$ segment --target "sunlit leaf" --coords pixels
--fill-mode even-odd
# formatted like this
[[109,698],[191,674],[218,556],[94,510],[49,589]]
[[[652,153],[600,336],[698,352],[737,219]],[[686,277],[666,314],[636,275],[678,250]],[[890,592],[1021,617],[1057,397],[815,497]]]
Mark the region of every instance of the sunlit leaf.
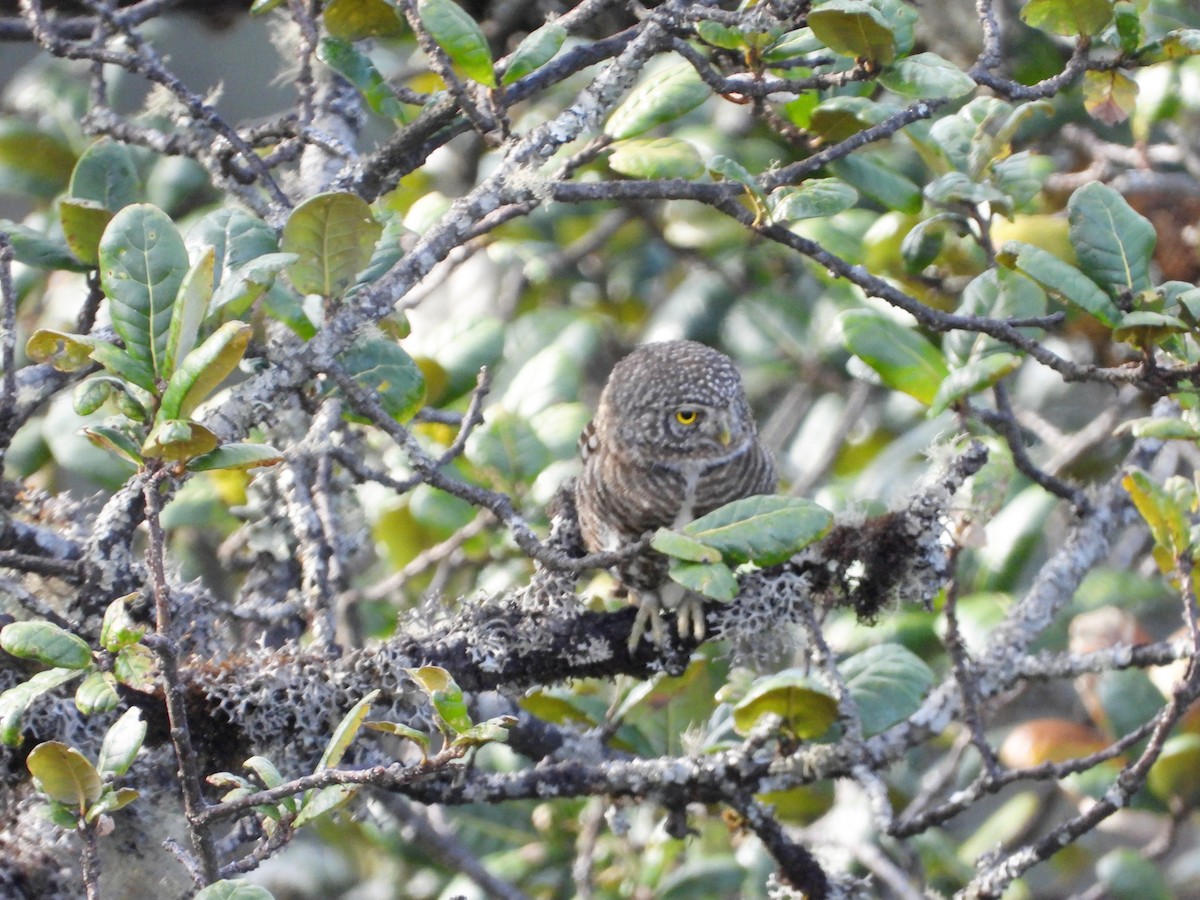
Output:
[[1021,10],[1021,19],[1032,27],[1062,35],[1097,35],[1112,18],[1114,0],[1029,0]]
[[430,698],[441,720],[456,734],[462,734],[474,725],[468,713],[462,691],[447,670],[441,667],[428,665],[417,668],[409,668],[404,670],[413,680]]
[[120,697],[117,691],[117,681],[111,673],[95,670],[87,674],[76,690],[74,701],[78,710],[85,715],[89,715],[114,709],[120,702]]
[[126,710],[109,729],[105,735],[98,759],[97,768],[104,777],[117,777],[123,775],[128,771],[141,747],[147,732],[147,725],[141,718],[141,712],[136,706]]
[[135,359],[150,366],[156,375],[165,378],[165,351],[174,301],[189,265],[185,244],[171,221],[161,210],[147,204],[138,204],[126,207],[115,216],[106,228],[99,247],[101,281],[110,303],[110,310],[114,328],[125,342],[127,351]]
[[738,591],[738,582],[731,568],[720,562],[711,563],[682,561],[678,559],[671,559],[667,575],[671,579],[689,590],[717,600],[728,601],[734,598]]
[[179,362],[164,391],[157,420],[180,419],[189,415],[234,369],[243,356],[253,331],[252,325],[235,320],[224,324]]
[[460,6],[452,0],[418,0],[417,11],[422,23],[432,37],[458,69],[469,78],[489,87],[497,87],[493,61],[486,37],[477,22]]
[[510,57],[501,80],[501,84],[510,84],[541,68],[554,57],[562,46],[567,36],[566,30],[556,22],[548,22],[525,37]]
[[188,470],[196,472],[219,470],[244,470],[253,468],[274,466],[285,458],[279,451],[269,445],[253,443],[230,443],[218,447],[212,451],[189,460],[187,466]]
[[890,387],[908,394],[925,405],[931,404],[949,371],[945,361],[938,349],[913,329],[906,327],[883,315],[863,310],[845,312],[841,318],[843,342],[848,350],[857,356],[878,373],[883,382]]
[[800,739],[812,739],[822,736],[836,720],[838,714],[836,701],[823,687],[819,686],[804,669],[788,669],[778,673],[758,679],[750,690],[733,708],[733,720],[738,733],[746,734],[766,715],[777,715],[782,718],[784,730]]
[[644,78],[612,113],[605,126],[605,132],[616,141],[635,137],[661,124],[672,121],[703,103],[712,92],[689,63],[683,62],[660,70]]
[[375,220],[367,203],[355,194],[340,192],[328,192],[311,197],[293,210],[284,227],[281,240],[281,250],[296,254],[298,258],[286,267],[289,278],[301,293],[317,294],[329,298],[340,296],[354,281],[354,276],[366,266],[382,230],[381,224]]
[[339,765],[347,750],[354,739],[370,711],[371,705],[381,692],[377,689],[370,692],[356,703],[342,718],[332,734],[318,763],[316,771],[333,768]]
[[720,551],[725,559],[735,562],[753,562],[759,565],[772,565],[785,561],[805,546],[824,535],[832,523],[832,515],[825,509],[806,499],[779,495],[757,495],[729,503],[693,521],[683,528],[683,534]]
[[971,77],[952,63],[934,53],[924,52],[896,60],[880,74],[879,81],[884,87],[900,96],[917,99],[956,98],[969,93],[977,86]]
[[883,14],[865,0],[830,0],[812,9],[808,15],[807,24],[817,38],[831,50],[844,55],[886,66],[895,58],[896,42],[893,31]]
[[356,41],[373,37],[399,37],[407,31],[395,5],[384,0],[326,0],[323,11],[323,19],[326,30],[332,37],[346,41]]
[[88,805],[100,796],[102,789],[100,775],[90,761],[74,748],[57,741],[50,741],[38,745],[30,753],[26,761],[26,765],[41,790],[54,800],[77,809],[80,814],[84,813]]
[[646,179],[669,178],[693,179],[703,174],[705,167],[696,148],[685,140],[669,138],[645,139],[637,138],[614,143],[608,166],[615,172],[634,178]]
[[80,676],[84,670],[69,668],[54,668],[37,673],[27,680],[7,690],[0,694],[0,743],[13,748],[22,742],[21,719],[29,705],[42,694]]
[[1157,238],[1153,225],[1133,209],[1117,191],[1098,182],[1091,182],[1073,193],[1068,203],[1069,234],[1083,272],[1107,289],[1112,296],[1131,295],[1151,287],[1149,268]]
[[33,659],[46,665],[74,669],[83,669],[92,663],[92,652],[86,641],[52,623],[43,621],[11,622],[0,630],[0,647],[10,654],[25,659]]
[[1034,280],[1048,292],[1080,307],[1093,315],[1104,324],[1111,327],[1117,324],[1120,314],[1116,307],[1095,282],[1077,268],[1066,263],[1041,248],[1018,241],[1011,241],[1004,245],[998,258],[1002,263],[1018,270]]
[[934,673],[919,657],[899,644],[887,643],[871,647],[842,662],[838,667],[857,708],[864,735],[869,736],[881,732],[916,712],[934,680]]

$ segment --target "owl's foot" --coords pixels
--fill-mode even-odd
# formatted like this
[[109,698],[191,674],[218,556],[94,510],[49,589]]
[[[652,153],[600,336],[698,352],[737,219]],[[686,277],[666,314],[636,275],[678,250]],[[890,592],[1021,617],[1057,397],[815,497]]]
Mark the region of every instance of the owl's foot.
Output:
[[690,634],[698,642],[702,641],[706,634],[706,624],[704,612],[704,601],[702,596],[689,592],[679,600],[676,606],[676,619],[677,631],[681,639],[686,637]]
[[690,634],[697,642],[702,641],[706,634],[703,596],[686,591],[671,582],[659,589],[635,591],[634,598],[639,608],[628,641],[629,652],[633,654],[649,628],[652,643],[660,647],[664,644],[666,634],[663,613],[664,608],[675,610],[677,632],[680,638],[687,638]]
[[661,646],[665,638],[665,628],[662,615],[662,601],[658,591],[640,591],[635,594],[638,610],[628,639],[628,650],[631,655],[635,653],[638,645],[649,627],[652,642],[657,646]]

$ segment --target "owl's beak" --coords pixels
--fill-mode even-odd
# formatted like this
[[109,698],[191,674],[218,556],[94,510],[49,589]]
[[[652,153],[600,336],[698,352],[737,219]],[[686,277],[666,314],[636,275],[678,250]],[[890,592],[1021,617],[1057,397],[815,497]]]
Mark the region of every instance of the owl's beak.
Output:
[[714,424],[714,435],[723,448],[728,448],[732,441],[733,437],[728,416],[723,413],[717,417],[717,421]]

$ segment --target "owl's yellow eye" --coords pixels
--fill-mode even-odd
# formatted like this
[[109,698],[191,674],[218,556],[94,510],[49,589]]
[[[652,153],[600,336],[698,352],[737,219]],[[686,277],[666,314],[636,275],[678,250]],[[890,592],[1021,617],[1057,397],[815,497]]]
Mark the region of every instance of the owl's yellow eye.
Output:
[[691,425],[695,423],[698,417],[698,411],[688,408],[678,410],[675,414],[676,419],[680,424],[687,425]]

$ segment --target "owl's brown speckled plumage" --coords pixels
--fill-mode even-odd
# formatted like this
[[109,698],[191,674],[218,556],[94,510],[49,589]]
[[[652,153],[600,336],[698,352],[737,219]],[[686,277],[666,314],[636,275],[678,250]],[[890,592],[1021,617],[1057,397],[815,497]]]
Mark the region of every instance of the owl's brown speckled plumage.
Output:
[[[678,527],[731,501],[776,490],[775,468],[770,453],[759,443],[755,424],[737,369],[725,354],[693,341],[675,341],[643,345],[616,364],[604,388],[597,413],[579,440],[585,467],[575,486],[575,499],[584,543],[591,552],[613,550],[660,527]],[[641,605],[658,603],[657,591],[666,580],[667,560],[652,550],[621,566],[616,574]]]

